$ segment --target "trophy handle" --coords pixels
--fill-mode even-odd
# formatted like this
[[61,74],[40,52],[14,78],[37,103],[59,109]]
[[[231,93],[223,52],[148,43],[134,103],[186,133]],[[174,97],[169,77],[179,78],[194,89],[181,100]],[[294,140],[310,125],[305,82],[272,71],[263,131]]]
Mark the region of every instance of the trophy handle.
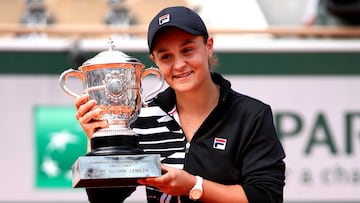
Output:
[[151,74],[155,75],[159,78],[160,82],[155,89],[151,91],[147,94],[141,99],[142,103],[143,106],[147,106],[148,102],[146,102],[146,100],[154,96],[158,93],[159,93],[161,89],[162,89],[164,85],[164,81],[163,77],[161,73],[157,68],[152,67],[144,69],[141,75],[141,79],[143,80],[147,75]]
[[70,77],[75,77],[81,80],[82,81],[84,77],[83,74],[83,72],[77,70],[71,69],[69,69],[65,71],[60,75],[59,80],[60,87],[68,94],[71,96],[75,97],[79,97],[79,94],[77,94],[73,92],[66,87],[66,80]]

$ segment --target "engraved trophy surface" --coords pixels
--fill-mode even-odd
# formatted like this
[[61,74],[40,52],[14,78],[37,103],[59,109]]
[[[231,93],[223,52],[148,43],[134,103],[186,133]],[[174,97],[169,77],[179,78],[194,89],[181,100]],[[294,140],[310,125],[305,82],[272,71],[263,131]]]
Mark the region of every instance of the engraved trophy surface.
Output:
[[[138,59],[131,57],[120,51],[115,51],[111,39],[109,42],[109,50],[100,52],[94,57],[84,62],[77,70],[71,69],[64,71],[59,78],[59,82],[62,89],[71,96],[75,97],[80,96],[70,90],[66,85],[67,78],[74,77],[82,81],[84,92],[88,93],[91,99],[96,100],[99,107],[103,112],[99,120],[108,120],[109,127],[100,129],[95,132],[91,139],[91,152],[86,156],[79,157],[73,165],[73,187],[100,187],[137,185],[136,180],[139,178],[161,176],[159,154],[144,154],[138,145],[138,135],[128,126],[136,119],[141,108],[145,103],[146,99],[160,91],[164,83],[162,76],[158,69],[154,68],[146,68]],[[156,88],[142,98],[142,80],[150,74],[154,74],[159,78],[160,82]]]

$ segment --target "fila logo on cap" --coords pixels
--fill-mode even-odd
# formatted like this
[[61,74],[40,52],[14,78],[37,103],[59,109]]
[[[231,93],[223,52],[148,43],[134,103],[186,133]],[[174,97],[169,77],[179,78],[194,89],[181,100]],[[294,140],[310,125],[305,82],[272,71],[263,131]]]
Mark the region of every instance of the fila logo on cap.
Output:
[[164,15],[159,17],[159,25],[162,25],[166,23],[170,22],[170,14],[166,14]]
[[226,146],[227,139],[221,138],[215,138],[214,141],[213,147],[214,149],[225,150]]

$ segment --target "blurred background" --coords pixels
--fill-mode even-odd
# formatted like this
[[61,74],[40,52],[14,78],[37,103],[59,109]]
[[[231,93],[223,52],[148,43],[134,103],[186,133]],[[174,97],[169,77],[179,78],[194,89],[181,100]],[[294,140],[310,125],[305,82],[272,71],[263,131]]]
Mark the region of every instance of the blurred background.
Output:
[[[71,185],[71,167],[75,160],[86,152],[86,139],[75,118],[74,99],[61,90],[58,80],[61,73],[68,69],[76,69],[86,60],[107,49],[109,37],[114,42],[115,48],[141,60],[148,67],[154,65],[149,58],[146,39],[147,26],[152,17],[163,8],[174,5],[185,5],[195,10],[202,17],[215,41],[215,51],[219,59],[219,65],[213,70],[221,73],[232,82],[232,86],[235,90],[259,99],[271,105],[277,130],[286,152],[287,176],[284,197],[287,203],[350,203],[360,202],[360,57],[360,0],[240,0],[205,1],[197,0],[0,0],[0,130],[0,202],[56,202],[83,203],[88,201],[83,189],[73,189]],[[145,202],[144,188],[140,187],[126,202]],[[74,92],[82,92],[81,81],[71,78],[67,84]],[[157,83],[156,79],[150,77],[143,82],[144,93],[153,88]]]

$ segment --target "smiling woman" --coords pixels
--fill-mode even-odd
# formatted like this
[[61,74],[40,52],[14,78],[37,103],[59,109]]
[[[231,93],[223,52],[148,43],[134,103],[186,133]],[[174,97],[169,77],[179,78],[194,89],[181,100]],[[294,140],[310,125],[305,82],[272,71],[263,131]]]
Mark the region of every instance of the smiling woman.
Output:
[[[166,81],[169,85],[180,93],[186,91],[191,91],[194,93],[191,97],[196,95],[201,96],[197,93],[203,93],[199,85],[208,86],[211,80],[208,60],[211,56],[213,51],[213,39],[211,38],[206,40],[206,45],[204,42],[204,36],[194,36],[177,28],[169,28],[164,31],[157,34],[156,38],[153,43],[151,58],[156,63],[163,74]],[[195,92],[194,89],[200,90],[200,92]]]
[[[329,38],[332,34],[318,32],[318,28],[305,27],[302,38],[296,38],[293,31],[290,39],[278,38],[235,38],[218,38],[214,28],[208,30],[210,34],[214,34],[214,50],[220,61],[219,66],[212,70],[223,74],[231,83],[231,89],[259,98],[272,105],[277,131],[285,147],[287,170],[285,193],[285,202],[350,202],[360,202],[358,190],[359,181],[358,176],[360,117],[359,109],[360,69],[360,41],[356,39]],[[62,92],[58,84],[58,75],[66,68],[77,68],[83,61],[73,64],[71,52],[77,42],[84,59],[93,57],[98,50],[103,50],[108,39],[87,39],[82,33],[93,32],[77,26],[75,30],[62,35],[67,37],[79,30],[85,38],[78,39],[70,38],[26,39],[0,38],[0,87],[1,103],[3,115],[0,119],[2,134],[11,136],[0,136],[1,152],[4,156],[0,179],[8,184],[0,184],[0,202],[50,202],[54,200],[64,202],[87,202],[86,194],[76,189],[70,190],[71,182],[68,171],[76,158],[86,152],[86,136],[75,118],[73,100]],[[181,169],[194,175],[203,177],[203,198],[208,193],[206,189],[210,181],[219,182],[212,177],[224,176],[225,181],[233,180],[234,171],[226,172],[228,165],[219,164],[227,161],[228,154],[221,159],[221,154],[232,150],[234,139],[224,136],[232,134],[232,130],[216,131],[221,127],[228,129],[237,129],[243,121],[238,121],[239,111],[228,103],[228,89],[214,73],[212,79],[220,88],[220,94],[212,94],[205,97],[210,101],[219,101],[215,108],[196,131],[184,134],[178,118],[179,112],[176,106],[176,96],[172,90],[157,96],[149,108],[143,108],[138,123],[134,123],[134,128],[142,138],[140,145],[150,153],[161,151],[163,162],[174,168]],[[126,40],[116,38],[116,47],[139,59],[147,65],[155,65],[149,56],[149,52],[143,39]],[[65,129],[70,130],[81,142],[66,144],[65,151],[58,150],[50,150],[51,135],[55,135]],[[147,185],[147,191],[150,202],[160,199],[178,201],[177,196],[172,196],[170,191],[162,191]],[[137,187],[142,193],[134,192],[125,202],[145,202],[145,187]],[[109,198],[121,196],[121,189],[116,189],[106,193],[104,189],[90,197],[105,195]],[[150,78],[144,89],[145,93],[157,84],[156,78]],[[229,33],[243,34],[248,30],[234,29],[224,29]],[[7,31],[0,26],[1,35],[13,34],[18,29]],[[186,203],[190,191],[179,197]],[[189,143],[186,139],[186,134],[195,134]],[[40,118],[38,112],[45,110],[47,115]],[[193,74],[188,71],[179,73],[186,77]],[[349,31],[348,29],[337,28],[332,31]],[[197,168],[204,162],[206,169]],[[226,120],[231,120],[232,126],[226,125]],[[0,16],[11,14],[3,11]],[[217,12],[209,12],[215,18]],[[196,96],[188,102],[197,101]],[[234,145],[238,150],[244,147]],[[106,29],[96,31],[106,33]],[[34,166],[34,170],[29,170],[29,166]],[[285,1],[290,4],[298,1]],[[149,185],[154,183],[147,179]],[[221,7],[214,8],[222,11]]]
[[[206,202],[282,202],[285,173],[284,152],[275,130],[270,106],[258,100],[239,93],[233,90],[229,81],[210,69],[209,61],[212,57],[214,40],[208,33],[206,26],[198,14],[186,7],[177,6],[163,9],[150,22],[148,32],[148,45],[151,58],[161,72],[169,87],[149,101],[148,107],[142,109],[138,118],[130,125],[139,136],[139,145],[147,153],[157,153],[161,155],[163,175],[156,177],[150,177],[139,179],[137,183],[146,186],[147,199],[149,203],[160,202],[165,199],[171,202],[191,202],[195,200]],[[105,122],[92,119],[101,114],[94,101],[90,100],[86,93],[75,100],[76,109],[80,124],[90,139],[97,128],[103,128],[107,126]],[[122,201],[134,191],[134,187],[126,188],[87,188],[87,192],[90,202],[109,202]]]

